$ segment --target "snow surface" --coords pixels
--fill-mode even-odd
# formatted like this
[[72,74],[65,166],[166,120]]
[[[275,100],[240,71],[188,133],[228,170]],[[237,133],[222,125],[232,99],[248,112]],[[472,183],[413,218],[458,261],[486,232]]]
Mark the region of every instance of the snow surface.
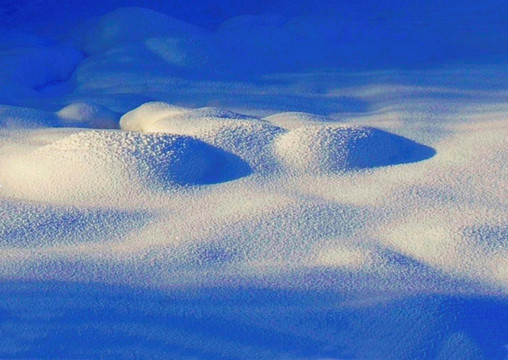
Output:
[[350,170],[393,165],[424,160],[433,156],[435,152],[432,148],[420,145],[408,139],[375,128],[354,126],[327,126],[304,127],[297,128],[279,137],[274,144],[275,151],[282,163],[286,164],[290,169],[305,173],[330,173]]
[[[508,86],[507,63],[501,58],[413,65],[434,56],[437,48],[404,44],[426,44],[444,25],[440,23],[419,38],[427,20],[415,23],[416,32],[398,32],[407,21],[377,33],[380,18],[354,25],[340,22],[339,9],[318,1],[314,10],[295,5],[262,5],[273,14],[245,11],[250,4],[233,5],[224,14],[238,15],[202,29],[199,18],[192,24],[170,16],[170,6],[157,5],[167,13],[136,7],[106,8],[127,1],[90,5],[77,0],[74,11],[54,0],[46,18],[33,15],[42,5],[41,0],[24,0],[1,8],[0,52],[0,358],[323,359],[505,359],[507,355],[508,229]],[[467,44],[457,43],[457,33],[442,38],[441,46],[462,57],[482,48],[488,56],[503,49],[503,33],[495,47],[487,37],[503,24],[497,23]],[[372,59],[395,64],[391,69],[357,70]],[[411,69],[397,65],[415,59]],[[62,20],[51,26],[52,12]],[[469,23],[466,10],[457,13]],[[393,50],[399,45],[405,57]]]

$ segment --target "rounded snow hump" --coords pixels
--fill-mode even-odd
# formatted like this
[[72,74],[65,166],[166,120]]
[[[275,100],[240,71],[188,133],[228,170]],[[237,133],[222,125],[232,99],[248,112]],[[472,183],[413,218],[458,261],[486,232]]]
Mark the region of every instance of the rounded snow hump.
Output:
[[4,170],[0,177],[5,188],[9,188],[16,197],[40,200],[65,201],[85,201],[107,197],[120,197],[144,191],[164,190],[177,186],[204,185],[229,181],[250,174],[250,168],[244,161],[232,154],[190,137],[165,134],[146,134],[134,132],[107,130],[94,130],[78,132],[30,152],[10,157],[4,160],[1,165]]
[[398,135],[387,132],[376,128],[356,126],[334,125],[332,126],[314,126],[297,128],[281,135],[275,140],[274,151],[281,163],[291,171],[302,173],[313,172],[330,173],[415,162],[432,157],[435,153],[434,149]]

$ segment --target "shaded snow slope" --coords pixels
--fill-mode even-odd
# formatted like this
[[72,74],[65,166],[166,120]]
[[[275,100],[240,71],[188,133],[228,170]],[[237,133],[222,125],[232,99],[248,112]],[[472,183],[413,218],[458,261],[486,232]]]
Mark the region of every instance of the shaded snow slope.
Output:
[[22,201],[2,200],[0,204],[0,248],[6,253],[14,249],[32,251],[44,248],[55,248],[69,246],[78,246],[84,243],[114,242],[120,240],[124,236],[138,227],[143,225],[150,219],[150,214],[140,211],[123,211],[115,209],[81,209],[74,206],[63,207],[48,205],[41,206],[40,204]]
[[185,39],[194,36],[198,36],[205,33],[205,30],[177,20],[158,12],[149,9],[132,7],[120,8],[102,17],[93,23],[87,28],[82,36],[80,46],[87,55],[91,55],[102,52],[126,43],[146,40],[151,38],[165,36],[174,39]]
[[18,107],[6,105],[0,105],[0,128],[25,129],[44,127],[55,125],[58,123],[57,117],[52,113],[30,108]]
[[[473,0],[458,0],[415,2],[393,0],[376,3],[369,0],[353,1],[334,1],[322,0],[310,2],[303,0],[282,1],[254,0],[243,1],[225,0],[219,2],[210,0],[180,1],[136,0],[114,0],[92,3],[87,0],[75,0],[71,3],[63,0],[4,0],[0,5],[0,24],[17,29],[32,29],[40,33],[60,36],[76,25],[93,17],[100,17],[121,7],[143,7],[153,9],[168,16],[211,29],[224,28],[224,22],[236,26],[235,31],[228,33],[232,41],[243,51],[249,51],[249,47],[242,44],[252,41],[251,54],[257,50],[270,49],[264,59],[269,60],[269,52],[276,50],[277,60],[292,65],[278,56],[285,53],[302,55],[293,59],[293,64],[312,58],[321,62],[337,63],[351,67],[364,66],[377,68],[381,66],[408,65],[424,61],[503,54],[507,44],[505,3],[501,0],[488,0],[481,2]],[[146,10],[129,23],[144,25],[137,31],[142,32],[144,27],[148,29],[159,29],[161,15],[153,14],[153,26],[142,14],[151,14]],[[308,51],[302,54],[297,49],[303,47]],[[132,28],[125,32],[132,35]],[[319,55],[330,55],[326,59]]]
[[35,98],[39,97],[38,90],[50,84],[68,79],[72,74],[78,64],[82,60],[83,56],[79,50],[67,44],[61,44],[54,41],[34,36],[28,36],[21,33],[5,31],[0,28],[0,103],[11,105],[21,105],[29,103]]

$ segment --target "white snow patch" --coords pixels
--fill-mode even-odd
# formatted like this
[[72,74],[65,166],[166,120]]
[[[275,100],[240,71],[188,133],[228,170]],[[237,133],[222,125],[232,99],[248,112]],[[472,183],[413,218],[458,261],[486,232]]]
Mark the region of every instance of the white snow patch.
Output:
[[162,102],[148,102],[125,114],[120,119],[120,126],[123,130],[132,131],[140,131],[142,132],[148,130],[151,125],[166,116],[177,115],[187,112],[188,109],[172,105]]

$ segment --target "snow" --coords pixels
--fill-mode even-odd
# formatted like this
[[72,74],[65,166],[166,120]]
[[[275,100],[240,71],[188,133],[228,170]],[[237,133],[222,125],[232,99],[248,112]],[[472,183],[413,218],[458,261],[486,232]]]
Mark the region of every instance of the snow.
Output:
[[73,103],[59,110],[56,114],[65,125],[67,127],[88,127],[98,129],[111,129],[118,128],[119,115],[105,107],[94,103]]
[[0,126],[3,128],[13,128],[17,129],[22,128],[35,128],[48,126],[57,122],[57,118],[54,114],[47,112],[30,108],[18,107],[6,105],[0,105]]
[[161,3],[154,1],[73,2],[75,8],[60,0],[25,0],[0,7],[0,344],[0,358],[111,358],[240,359],[506,359],[508,268],[508,127],[506,45],[497,13],[483,11],[485,4],[370,4],[372,18],[356,10],[365,4],[290,1]]
[[206,32],[199,28],[152,10],[143,8],[120,8],[103,16],[96,22],[90,26],[82,36],[80,46],[86,54],[91,55],[109,50],[125,43],[141,41],[156,37],[170,37],[174,39],[183,38],[200,34]]
[[287,129],[294,129],[311,125],[323,125],[329,122],[338,122],[333,119],[326,116],[318,115],[309,113],[301,112],[284,112],[271,115],[264,118],[266,120],[280,127]]
[[246,115],[218,108],[209,107],[194,109],[186,109],[163,103],[147,103],[122,116],[120,124],[123,130],[135,130],[152,133],[166,133],[191,136],[236,155],[243,159],[256,171],[263,172],[275,170],[276,161],[270,146],[277,136],[285,130],[272,125],[268,122]]
[[14,196],[34,200],[57,203],[62,202],[73,203],[94,202],[112,197],[130,196],[146,189],[161,189],[177,185],[203,184],[227,181],[250,173],[248,165],[231,154],[220,150],[193,138],[173,135],[145,134],[123,131],[94,131],[81,131],[27,153],[14,155],[3,160],[1,165],[5,172],[0,176],[3,189]]
[[3,99],[2,103],[10,105],[18,105],[29,103],[30,99],[38,96],[37,89],[51,83],[67,79],[72,73],[82,58],[80,51],[67,44],[61,44],[39,38],[7,33],[20,41],[14,46],[9,44],[12,39],[4,45],[3,35],[0,39],[0,99]]
[[282,163],[292,170],[304,173],[331,173],[364,168],[393,165],[424,160],[434,155],[435,151],[431,148],[416,143],[408,139],[384,131],[376,128],[338,125],[338,126],[303,127],[292,130],[278,138],[274,144],[275,152]]
[[183,113],[187,111],[185,108],[175,106],[162,102],[148,102],[129,112],[123,115],[120,120],[120,125],[123,130],[132,131],[142,131],[153,123],[168,115],[175,115]]

